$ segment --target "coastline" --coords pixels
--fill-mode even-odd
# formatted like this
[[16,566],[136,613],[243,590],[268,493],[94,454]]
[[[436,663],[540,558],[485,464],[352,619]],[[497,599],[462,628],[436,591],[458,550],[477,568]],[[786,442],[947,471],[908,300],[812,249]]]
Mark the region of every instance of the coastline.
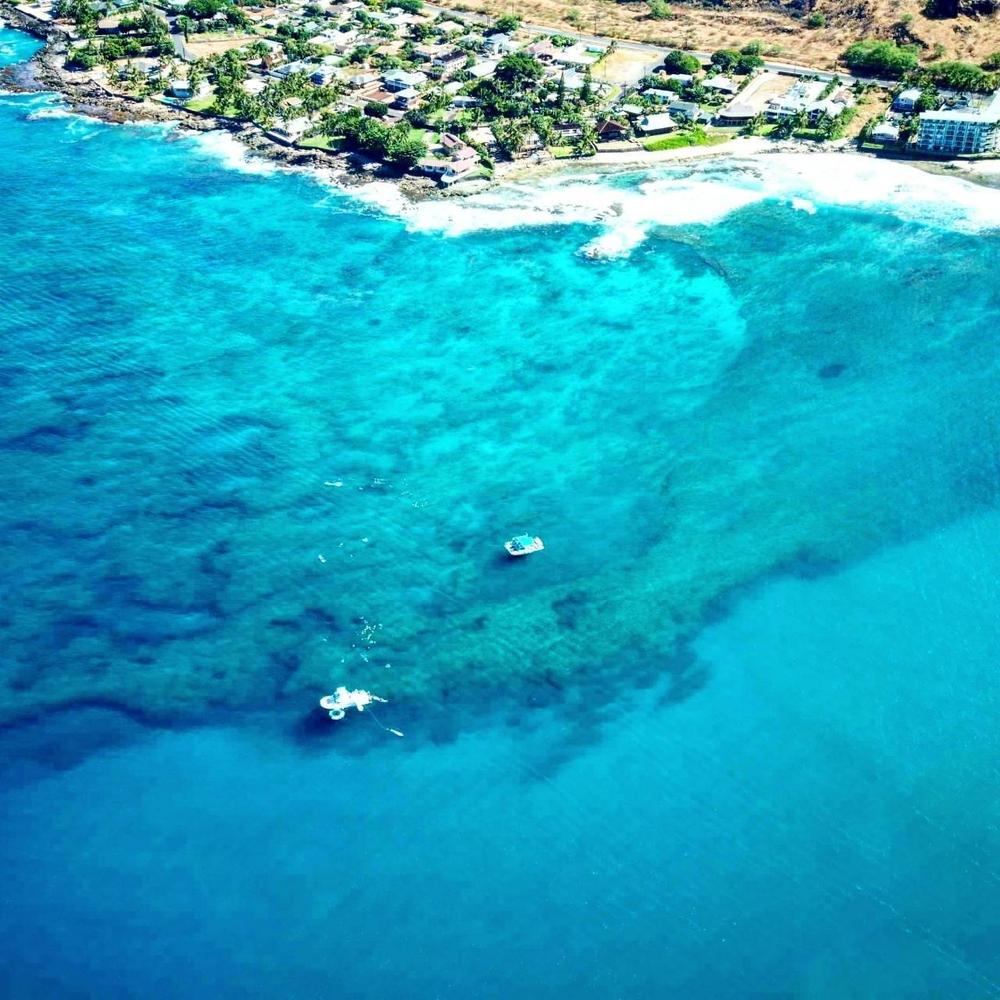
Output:
[[226,132],[240,143],[248,154],[271,162],[284,169],[322,175],[338,187],[349,189],[379,181],[392,183],[409,202],[467,197],[508,185],[587,170],[604,173],[724,157],[817,152],[851,154],[868,159],[886,159],[933,174],[961,179],[986,187],[1000,188],[1000,160],[956,160],[936,161],[881,156],[861,150],[845,139],[818,144],[806,139],[775,140],[757,136],[737,136],[719,145],[682,147],[668,150],[600,150],[588,157],[556,158],[545,152],[520,160],[497,162],[492,180],[476,179],[444,189],[428,177],[414,176],[356,152],[345,153],[287,145],[273,139],[257,124],[192,111],[181,105],[130,96],[107,90],[85,75],[65,70],[62,63],[70,37],[62,28],[34,20],[5,0],[0,0],[0,13],[7,26],[41,40],[45,46],[28,62],[11,66],[0,72],[0,83],[18,93],[52,92],[65,101],[74,112],[109,124],[168,123],[190,133]]

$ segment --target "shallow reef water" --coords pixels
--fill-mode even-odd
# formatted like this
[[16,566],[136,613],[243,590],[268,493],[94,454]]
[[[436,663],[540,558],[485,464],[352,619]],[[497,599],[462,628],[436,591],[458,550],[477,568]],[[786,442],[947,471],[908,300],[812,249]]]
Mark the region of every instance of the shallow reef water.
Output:
[[[226,136],[99,124],[68,113],[52,95],[0,94],[0,875],[0,994],[13,997],[616,997],[975,998],[1000,996],[995,732],[1000,721],[998,589],[1000,193],[878,161],[841,155],[734,157],[633,173],[575,172],[462,200],[405,205],[379,185],[353,193],[252,160]],[[333,727],[314,702],[338,683],[371,687],[390,702]],[[503,558],[503,539],[527,529],[544,537],[546,551],[519,562]],[[28,58],[35,43],[0,30],[0,61]]]
[[[579,187],[654,204],[670,177],[568,178],[566,211],[555,212],[560,185],[549,181],[531,223],[509,228],[503,204],[434,205],[399,219],[298,176],[245,169],[229,144],[40,114],[51,97],[4,99],[3,341],[2,543],[18,614],[6,613],[0,717],[14,719],[86,698],[165,720],[222,706],[254,710],[281,701],[304,704],[339,680],[377,687],[393,697],[433,700],[618,673],[631,654],[671,661],[726,593],[790,563],[840,565],[994,502],[997,357],[984,326],[996,305],[997,240],[983,218],[920,217],[839,204],[804,213],[759,178],[809,175],[783,160],[686,167],[676,179],[713,222],[655,226],[628,254],[595,259],[583,250],[623,213],[583,220]],[[502,540],[526,528],[545,537],[546,553],[512,566],[502,558]],[[753,182],[755,194],[712,208],[728,177],[737,193]],[[464,209],[473,220],[456,236],[454,220]]]

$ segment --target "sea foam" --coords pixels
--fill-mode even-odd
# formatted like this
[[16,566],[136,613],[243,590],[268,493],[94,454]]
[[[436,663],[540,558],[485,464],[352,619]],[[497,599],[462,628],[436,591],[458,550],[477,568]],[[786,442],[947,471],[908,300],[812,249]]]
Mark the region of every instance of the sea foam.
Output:
[[273,174],[279,171],[279,167],[270,161],[255,155],[245,146],[229,133],[220,129],[195,133],[192,137],[196,149],[214,158],[227,168],[243,173],[261,175]]
[[506,185],[469,197],[411,203],[390,183],[375,183],[352,191],[350,195],[378,213],[399,217],[411,231],[460,236],[473,232],[531,226],[579,224],[599,227],[600,232],[579,248],[590,257],[621,257],[640,246],[655,228],[716,223],[735,211],[765,201],[788,205],[792,209],[812,214],[830,206],[863,208],[887,213],[909,221],[972,232],[1000,227],[1000,192],[962,179],[929,174],[907,165],[840,153],[777,153],[617,172],[572,173]]

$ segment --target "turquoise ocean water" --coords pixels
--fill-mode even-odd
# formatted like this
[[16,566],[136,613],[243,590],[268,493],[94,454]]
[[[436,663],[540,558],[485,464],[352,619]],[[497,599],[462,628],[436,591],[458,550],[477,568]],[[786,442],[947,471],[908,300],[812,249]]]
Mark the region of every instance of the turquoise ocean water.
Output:
[[[66,114],[51,97],[0,95],[1,534],[4,598],[0,619],[0,993],[15,997],[987,997],[1000,995],[998,463],[998,193],[884,164],[838,156],[727,160],[625,176],[583,173],[454,204],[399,208],[384,188],[351,199],[327,185],[246,162],[232,143],[143,127],[110,128]],[[363,716],[334,728],[311,706],[337,682],[364,684],[391,697],[379,720],[406,732],[399,740]],[[496,557],[503,538],[527,527],[544,535],[546,552],[514,567]],[[2,31],[0,60],[27,58],[33,43]]]

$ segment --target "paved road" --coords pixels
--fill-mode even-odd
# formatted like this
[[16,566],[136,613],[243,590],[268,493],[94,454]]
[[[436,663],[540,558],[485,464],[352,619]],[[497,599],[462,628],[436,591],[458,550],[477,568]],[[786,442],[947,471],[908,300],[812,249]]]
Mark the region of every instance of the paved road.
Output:
[[[849,85],[853,85],[859,78],[843,73],[776,61],[765,61],[763,68],[774,73],[803,77],[808,76],[827,81],[837,78]],[[612,39],[607,37],[536,24],[523,22],[522,27],[529,31],[547,34],[556,33],[587,44],[607,45]],[[654,64],[660,62],[669,49],[665,47],[626,39],[615,39],[619,49],[648,55]],[[426,2],[423,8],[436,12],[454,15],[461,19],[482,24],[491,23],[496,19],[491,16],[456,10]],[[898,81],[863,78],[861,82],[886,87],[895,87]],[[711,53],[693,50],[686,53],[704,59],[710,58]]]

